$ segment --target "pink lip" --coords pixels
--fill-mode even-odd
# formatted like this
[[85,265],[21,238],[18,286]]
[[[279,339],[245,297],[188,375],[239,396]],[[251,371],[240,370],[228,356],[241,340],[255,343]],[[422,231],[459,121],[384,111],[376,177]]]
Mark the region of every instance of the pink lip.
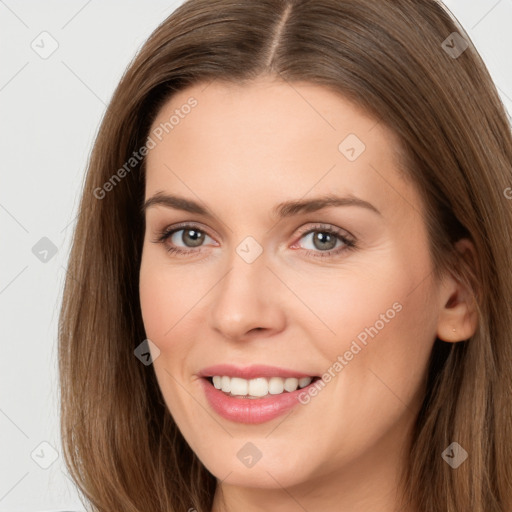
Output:
[[300,393],[307,391],[310,385],[292,392],[286,392],[276,395],[266,395],[266,397],[254,399],[236,397],[232,397],[220,390],[216,389],[210,381],[205,378],[200,378],[207,400],[214,411],[225,419],[235,422],[247,424],[257,424],[269,421],[289,411],[299,403],[298,399]]
[[245,367],[237,367],[233,365],[225,364],[219,364],[202,369],[198,374],[200,377],[224,376],[237,377],[247,379],[251,379],[259,377],[283,377],[281,378],[294,377],[298,378],[305,377],[312,377],[316,375],[312,374],[307,374],[298,371],[271,366],[263,365],[253,365]]

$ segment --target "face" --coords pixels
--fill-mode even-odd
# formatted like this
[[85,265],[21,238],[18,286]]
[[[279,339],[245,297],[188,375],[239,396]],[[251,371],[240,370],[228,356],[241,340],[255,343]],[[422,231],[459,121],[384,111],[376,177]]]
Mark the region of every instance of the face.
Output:
[[269,488],[305,484],[345,471],[357,476],[399,459],[423,396],[427,363],[436,334],[438,285],[433,279],[421,196],[399,173],[397,159],[398,140],[387,129],[338,94],[317,85],[260,79],[248,85],[198,84],[176,94],[160,112],[152,127],[154,145],[147,157],[146,191],[146,228],[140,272],[140,298],[145,329],[152,346],[156,376],[167,405],[185,439],[212,474],[234,485]]

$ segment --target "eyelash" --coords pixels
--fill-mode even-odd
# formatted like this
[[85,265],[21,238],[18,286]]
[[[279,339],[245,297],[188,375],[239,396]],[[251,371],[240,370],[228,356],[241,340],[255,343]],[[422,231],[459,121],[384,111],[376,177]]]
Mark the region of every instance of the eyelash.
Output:
[[[300,233],[299,240],[309,234],[316,232],[326,233],[334,236],[340,240],[345,245],[340,247],[326,251],[305,250],[306,256],[310,256],[318,258],[332,258],[343,252],[355,250],[357,247],[355,240],[344,236],[341,231],[328,225],[318,224]],[[151,242],[156,243],[165,243],[174,233],[190,228],[210,236],[207,232],[199,228],[193,224],[182,224],[171,228],[167,228],[157,233],[157,238]],[[201,251],[201,248],[191,248],[187,250],[174,246],[167,246],[167,253],[187,257]]]

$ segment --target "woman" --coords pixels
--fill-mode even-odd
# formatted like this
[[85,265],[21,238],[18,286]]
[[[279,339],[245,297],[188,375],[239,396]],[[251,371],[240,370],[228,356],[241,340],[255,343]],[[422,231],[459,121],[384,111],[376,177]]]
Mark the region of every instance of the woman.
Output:
[[249,2],[192,0],[182,5],[154,32],[127,70],[106,112],[91,157],[71,253],[61,315],[60,352],[63,445],[69,470],[93,511],[377,510],[505,512],[512,508],[512,314],[511,235],[512,137],[505,110],[481,58],[457,23],[437,1],[295,0]]

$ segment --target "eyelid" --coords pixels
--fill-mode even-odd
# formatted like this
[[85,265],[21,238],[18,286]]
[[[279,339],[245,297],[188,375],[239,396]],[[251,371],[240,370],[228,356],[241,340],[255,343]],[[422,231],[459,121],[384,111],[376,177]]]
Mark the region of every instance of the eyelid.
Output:
[[[216,237],[211,235],[208,228],[207,230],[202,224],[192,221],[185,221],[180,223],[174,224],[167,226],[162,229],[157,231],[157,239],[153,241],[156,242],[161,241],[165,242],[165,240],[171,237],[175,232],[188,228],[195,228],[208,236],[212,239],[215,240]],[[188,249],[193,249],[192,247]]]
[[294,245],[303,237],[308,234],[312,232],[318,231],[319,232],[323,230],[330,232],[355,243],[356,239],[351,233],[344,229],[338,227],[331,224],[321,223],[315,223],[306,227],[300,228],[298,233],[296,242],[292,245]]

